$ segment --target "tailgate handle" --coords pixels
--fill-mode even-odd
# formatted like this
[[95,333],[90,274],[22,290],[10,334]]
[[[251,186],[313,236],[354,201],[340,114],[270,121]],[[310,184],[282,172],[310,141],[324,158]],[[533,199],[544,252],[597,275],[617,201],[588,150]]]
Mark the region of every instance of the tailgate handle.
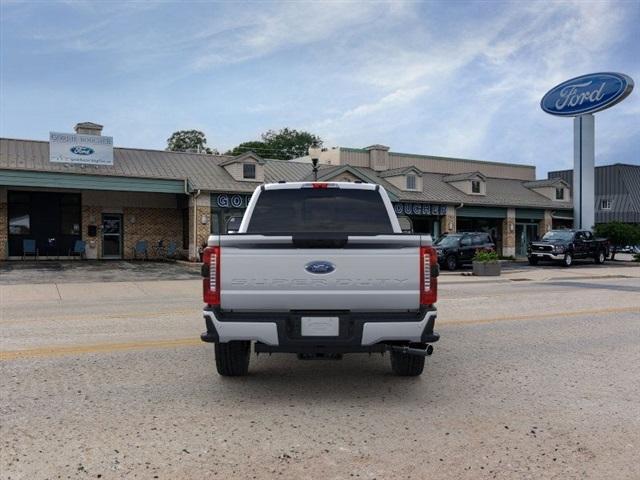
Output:
[[327,234],[320,233],[316,234],[296,234],[292,235],[292,243],[297,248],[344,248],[348,242],[348,236],[345,234]]

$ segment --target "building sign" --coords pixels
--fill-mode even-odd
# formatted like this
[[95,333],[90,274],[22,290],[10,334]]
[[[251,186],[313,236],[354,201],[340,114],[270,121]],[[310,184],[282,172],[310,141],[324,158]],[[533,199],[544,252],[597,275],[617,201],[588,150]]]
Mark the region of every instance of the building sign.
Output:
[[94,135],[75,134],[65,133],[50,132],[49,149],[49,162],[60,163],[101,165],[113,165],[113,137]]
[[605,72],[585,75],[568,80],[558,85],[547,92],[541,100],[541,108],[547,113],[560,116],[576,116],[596,112],[611,107],[626,98],[632,91],[634,84],[633,80],[625,74]]
[[217,195],[212,195],[212,206],[220,208],[246,208],[249,202],[251,195],[231,194],[219,194]]
[[404,202],[394,203],[394,210],[397,215],[411,215],[430,216],[428,215],[436,216],[445,215],[447,209],[446,205],[435,205],[418,203]]

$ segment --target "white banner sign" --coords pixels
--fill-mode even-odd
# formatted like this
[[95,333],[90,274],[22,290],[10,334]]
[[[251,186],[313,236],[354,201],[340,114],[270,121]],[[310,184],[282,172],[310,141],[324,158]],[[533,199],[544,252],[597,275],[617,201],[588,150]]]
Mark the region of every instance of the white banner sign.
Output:
[[113,137],[91,135],[50,132],[49,149],[49,162],[79,164],[106,165],[113,165]]

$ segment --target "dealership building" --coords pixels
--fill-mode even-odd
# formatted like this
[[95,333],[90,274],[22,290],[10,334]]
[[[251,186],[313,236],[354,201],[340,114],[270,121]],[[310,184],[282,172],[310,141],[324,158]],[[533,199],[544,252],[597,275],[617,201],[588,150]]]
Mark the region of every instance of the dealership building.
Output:
[[[209,233],[225,232],[229,221],[242,215],[253,190],[264,182],[313,181],[312,165],[308,158],[287,161],[262,158],[251,151],[239,156],[214,155],[131,148],[114,148],[112,138],[102,136],[102,126],[87,122],[75,125],[76,134],[51,133],[49,141],[0,138],[0,260],[22,258],[25,240],[35,244],[40,258],[66,258],[78,239],[84,241],[87,259],[134,259],[136,243],[147,241],[150,258],[163,253],[155,246],[172,244],[182,256],[195,260]],[[506,256],[524,256],[528,242],[554,227],[570,226],[572,221],[570,180],[559,176],[536,181],[535,166],[439,157],[391,152],[385,145],[373,145],[363,149],[341,148],[324,149],[319,156],[318,181],[357,181],[380,184],[387,190],[402,224],[419,233],[439,234],[460,231],[488,231],[494,237],[500,253]]]

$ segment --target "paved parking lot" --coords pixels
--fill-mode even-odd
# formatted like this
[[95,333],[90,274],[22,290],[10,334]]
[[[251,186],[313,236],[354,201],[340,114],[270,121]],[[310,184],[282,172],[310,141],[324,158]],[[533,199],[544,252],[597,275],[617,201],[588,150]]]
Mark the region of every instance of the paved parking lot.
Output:
[[636,367],[640,362],[640,270],[637,266],[602,269],[587,265],[573,269],[517,269],[495,280],[445,275],[441,278],[438,331],[443,335],[421,378],[392,377],[386,356],[348,355],[341,361],[299,361],[290,355],[254,356],[248,378],[222,379],[215,374],[212,346],[201,343],[200,280],[141,280],[83,285],[100,296],[67,294],[82,284],[58,283],[59,298],[13,295],[24,287],[9,284],[0,288],[2,440],[0,477],[15,479],[74,478],[298,478],[347,479],[428,478],[639,479],[638,452],[640,448],[640,381]]
[[0,262],[0,285],[37,284],[70,283],[103,282],[153,281],[158,280],[185,280],[197,278],[201,274],[198,265],[185,262],[133,261],[47,261],[16,261]]

